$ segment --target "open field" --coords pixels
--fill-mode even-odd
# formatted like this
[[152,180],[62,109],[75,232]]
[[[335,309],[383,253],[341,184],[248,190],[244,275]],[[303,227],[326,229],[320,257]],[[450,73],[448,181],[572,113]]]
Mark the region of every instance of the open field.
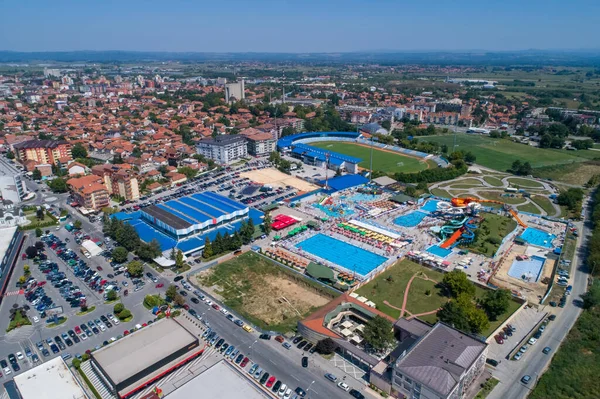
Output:
[[531,213],[536,214],[540,214],[540,212],[538,208],[534,205],[530,203],[526,203],[528,204],[518,205],[517,208],[519,211]]
[[530,179],[512,177],[508,179],[508,180],[512,186],[518,186],[522,188],[543,188],[543,185],[540,183]]
[[585,162],[550,166],[539,168],[534,170],[534,175],[542,178],[563,181],[571,184],[584,185],[590,178],[598,173],[600,166],[600,161],[595,160]]
[[[476,163],[496,170],[505,171],[509,169],[514,161],[529,162],[535,168],[556,165],[585,162],[595,158],[600,158],[600,153],[594,154],[598,151],[572,151],[548,149],[542,149],[527,145],[517,143],[504,139],[493,139],[486,136],[482,136],[458,133],[457,138],[458,150],[472,152],[477,158]],[[428,136],[426,140],[448,145],[452,147],[454,139],[454,135],[444,135],[442,136]]]
[[538,205],[549,215],[554,215],[556,211],[552,204],[552,203],[548,197],[535,195],[530,198]]
[[504,193],[497,191],[481,191],[477,193],[482,197],[486,199],[499,201],[507,204],[516,205],[526,202],[526,199],[522,197],[503,196]]
[[452,198],[452,196],[448,191],[437,188],[430,190],[431,194],[441,197],[446,198]]
[[512,218],[490,213],[481,213],[484,219],[475,231],[475,241],[470,245],[464,247],[468,249],[491,257],[495,254],[503,238],[516,228],[517,222]]
[[294,329],[298,321],[330,301],[334,296],[333,292],[327,290],[316,283],[286,269],[253,252],[248,252],[233,259],[215,266],[197,275],[198,282],[222,300],[225,305],[264,329],[281,332],[286,332]]
[[[373,148],[373,169],[387,173],[391,173],[402,172],[407,173],[418,172],[429,167],[426,161],[392,152],[384,151]],[[310,143],[310,145],[319,148],[363,159],[359,166],[364,168],[369,169],[370,165],[370,159],[371,149],[368,147],[346,142],[323,141],[319,142]]]
[[280,187],[291,186],[300,191],[306,191],[304,192],[315,190],[317,186],[295,177],[285,174],[274,168],[265,168],[267,169],[253,170],[241,173],[241,177],[246,177],[255,182],[262,184],[267,184]]
[[498,187],[503,187],[504,184],[503,183],[501,180],[501,179],[491,176],[485,176],[483,177],[484,181],[493,186]]
[[[444,273],[427,268],[409,260],[405,259],[397,263],[389,269],[356,291],[359,294],[376,303],[377,309],[395,318],[399,317],[400,311],[394,308],[401,309],[406,288],[409,281],[416,273],[419,277],[415,277],[412,281],[406,306],[406,310],[412,314],[419,314],[434,311],[444,305],[449,299],[444,293],[442,288],[438,283],[442,281]],[[520,307],[517,302],[511,301],[508,311],[495,321],[490,321],[490,327],[481,333],[488,336],[510,315]],[[432,324],[437,321],[437,317],[435,313],[418,317],[420,319]],[[475,297],[480,298],[485,294],[486,289],[476,285]],[[426,277],[432,281],[428,281],[421,277]],[[388,302],[392,307],[386,305],[384,301]]]

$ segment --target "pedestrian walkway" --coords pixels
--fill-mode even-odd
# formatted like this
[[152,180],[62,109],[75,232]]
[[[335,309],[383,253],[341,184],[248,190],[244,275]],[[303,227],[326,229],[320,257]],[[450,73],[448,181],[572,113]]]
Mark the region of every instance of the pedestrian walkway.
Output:
[[336,353],[331,360],[334,366],[340,369],[345,373],[358,380],[362,382],[366,381],[366,372],[353,364],[346,359],[342,357]]
[[102,399],[117,399],[116,396],[111,393],[107,388],[102,380],[97,376],[92,367],[89,360],[81,363],[81,370],[89,380],[98,393]]
[[17,343],[26,339],[33,335],[35,331],[35,327],[31,325],[26,325],[15,329],[9,332],[5,336],[4,341],[11,343]]
[[10,296],[23,295],[24,293],[24,291],[22,290],[18,290],[14,291],[7,292],[3,295],[6,297]]

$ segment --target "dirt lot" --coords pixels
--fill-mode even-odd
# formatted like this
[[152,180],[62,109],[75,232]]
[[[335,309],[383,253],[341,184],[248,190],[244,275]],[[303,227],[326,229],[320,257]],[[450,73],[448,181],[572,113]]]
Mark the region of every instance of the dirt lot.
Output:
[[255,182],[262,184],[268,184],[274,186],[284,187],[288,185],[293,187],[300,191],[305,192],[312,191],[318,188],[317,186],[295,177],[281,172],[273,168],[268,168],[266,169],[249,171],[241,173],[241,177],[246,177]]
[[271,330],[285,332],[291,330],[297,322],[331,300],[332,296],[325,292],[314,283],[290,272],[257,254],[249,252],[198,274],[197,279],[206,291],[223,301],[226,306],[263,328]]

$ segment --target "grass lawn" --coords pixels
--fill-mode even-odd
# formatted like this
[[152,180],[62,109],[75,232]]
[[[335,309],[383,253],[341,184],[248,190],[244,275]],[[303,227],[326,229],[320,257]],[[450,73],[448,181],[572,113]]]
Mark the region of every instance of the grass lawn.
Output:
[[[600,158],[600,154],[592,154],[597,151],[571,151],[563,150],[543,149],[513,142],[506,139],[493,139],[486,136],[458,133],[457,138],[458,150],[472,152],[477,158],[476,162],[481,165],[500,171],[505,171],[509,169],[514,161],[529,162],[535,168],[553,165],[566,164],[573,162],[583,162],[596,157]],[[428,136],[427,140],[432,141],[452,147],[454,140],[454,135],[432,136]]]
[[526,204],[517,206],[517,208],[519,211],[531,213],[536,214],[540,214],[540,212],[538,208],[534,205],[530,203],[528,203]]
[[[585,162],[579,162],[545,167],[534,169],[533,176],[549,179],[567,182],[573,184],[583,185],[593,176],[598,173],[598,168],[600,165],[600,161],[596,160],[592,160]],[[600,156],[600,152],[593,151],[599,154]]]
[[[407,173],[418,172],[422,170],[427,169],[428,165],[425,161],[395,153],[380,150],[373,148],[373,169],[388,173],[402,172]],[[369,169],[370,165],[370,159],[371,149],[368,147],[346,142],[323,141],[323,142],[310,143],[310,145],[318,148],[325,149],[362,159],[359,165],[364,168]]]
[[6,333],[16,328],[18,328],[25,325],[31,325],[31,321],[29,320],[27,316],[22,316],[20,311],[17,310],[13,319],[9,323],[7,330],[6,328]]
[[[436,281],[441,282],[443,278],[443,273],[429,269],[409,260],[404,259],[383,273],[367,284],[358,289],[357,293],[376,303],[377,309],[395,318],[399,317],[400,311],[387,306],[382,302],[387,301],[392,305],[401,309],[407,283],[416,272],[424,273],[427,277]],[[441,294],[441,290],[435,287],[433,282],[415,278],[410,288],[410,294],[407,303],[407,310],[414,314],[429,312],[438,308],[447,302],[448,298]],[[425,290],[431,290],[431,296],[425,295]]]
[[484,176],[483,178],[485,182],[495,187],[503,187],[503,182],[499,179],[495,177],[491,176]]
[[[383,303],[386,301],[395,307],[401,309],[407,283],[415,273],[420,273],[437,282],[442,282],[444,273],[427,268],[405,258],[365,285],[359,288],[356,292],[372,301],[376,304],[377,309],[395,318],[399,317],[400,311]],[[437,309],[445,304],[449,299],[443,292],[440,286],[432,281],[427,281],[416,277],[411,284],[406,310],[413,314],[426,313]],[[510,306],[505,314],[499,317],[497,321],[491,321],[488,329],[482,332],[486,336],[490,334],[510,315],[520,306],[517,302],[511,301]],[[437,320],[436,314],[418,317],[422,320],[434,324]],[[485,294],[486,289],[476,285],[475,297],[480,298]]]
[[517,222],[512,218],[500,215],[489,213],[482,213],[483,220],[475,231],[475,241],[464,248],[492,257],[497,250],[502,239],[517,227]]
[[477,193],[486,199],[499,201],[507,204],[516,205],[526,202],[525,198],[519,197],[515,197],[508,195],[504,195],[504,193],[496,191],[482,191]]
[[543,184],[533,180],[521,178],[512,177],[508,179],[512,186],[518,186],[524,188],[543,188]]
[[77,316],[81,316],[86,315],[94,311],[97,308],[94,306],[90,306],[92,307],[87,307],[89,308],[85,311],[80,311],[76,313]]
[[235,258],[212,267],[208,270],[200,272],[197,276],[198,282],[223,300],[224,304],[263,329],[276,331],[284,333],[295,329],[298,320],[302,319],[331,300],[338,293],[323,287],[317,283],[278,265],[266,258],[253,252],[247,252]]
[[474,399],[485,399],[499,382],[499,380],[493,377],[489,379],[483,384],[483,386]]
[[446,198],[452,198],[453,196],[447,191],[442,189],[436,188],[430,190],[431,194],[435,195],[439,197]]
[[537,196],[532,196],[531,199],[544,210],[547,214],[551,216],[555,215],[556,211],[550,199],[544,196],[540,196],[536,195]]
[[453,184],[457,184],[473,186],[481,186],[483,185],[481,181],[476,179],[471,178],[467,178],[465,179],[458,179],[453,181]]
[[476,185],[460,184],[456,184],[448,187],[450,189],[467,189],[481,187],[481,185]]

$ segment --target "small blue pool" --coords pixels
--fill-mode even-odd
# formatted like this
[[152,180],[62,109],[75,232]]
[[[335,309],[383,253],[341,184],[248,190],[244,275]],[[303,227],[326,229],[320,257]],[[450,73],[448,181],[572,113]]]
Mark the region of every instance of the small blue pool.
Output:
[[387,260],[387,258],[334,238],[321,234],[317,234],[295,245],[300,249],[340,266],[347,270],[364,276],[371,272]]
[[515,259],[512,264],[508,272],[509,276],[525,281],[530,282],[537,282],[539,281],[545,260],[544,258],[536,256],[531,256],[529,259],[520,261]]
[[529,227],[521,234],[520,238],[524,241],[537,246],[547,248],[552,248],[552,243],[556,236],[554,235],[538,229]]
[[380,195],[376,195],[363,193],[356,193],[349,198],[350,201],[357,202],[368,202],[375,201],[381,198],[381,196]]
[[440,201],[434,200],[428,200],[421,208],[421,210],[429,212],[433,212],[437,211],[437,206],[439,202]]
[[334,218],[338,218],[344,216],[346,217],[350,215],[354,214],[354,210],[350,209],[344,205],[329,207],[318,204],[313,204],[313,207],[319,209],[323,212],[328,216]]
[[400,226],[407,227],[413,227],[418,225],[428,214],[424,212],[418,211],[413,211],[413,212],[397,217],[394,221],[395,224]]
[[451,254],[453,250],[449,249],[445,249],[437,245],[433,245],[426,249],[426,251],[430,253],[439,257],[444,258]]

